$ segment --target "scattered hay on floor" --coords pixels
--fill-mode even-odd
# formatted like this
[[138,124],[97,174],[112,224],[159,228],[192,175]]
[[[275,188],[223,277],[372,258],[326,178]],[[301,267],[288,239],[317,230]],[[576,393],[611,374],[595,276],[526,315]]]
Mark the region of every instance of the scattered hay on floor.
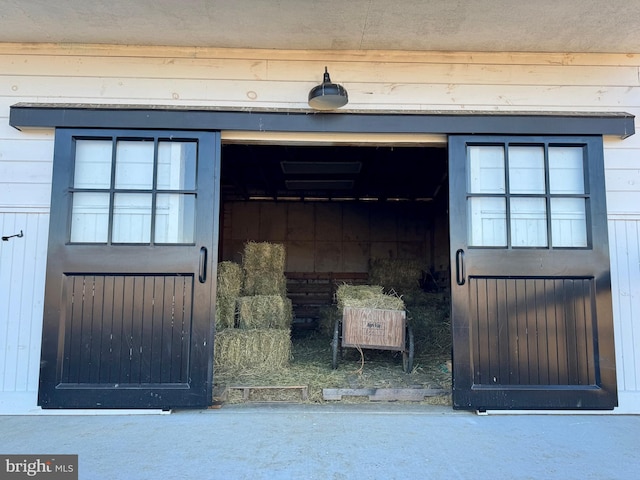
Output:
[[370,262],[369,277],[369,281],[374,284],[383,286],[385,291],[392,291],[404,293],[420,289],[421,284],[426,268],[422,261],[411,259],[375,259]]
[[232,329],[226,329],[216,333],[214,347],[214,362],[215,368],[235,375],[240,374],[258,375],[267,372],[282,370],[288,366],[291,356],[291,346],[290,331],[281,329],[254,329],[250,330]]
[[[451,359],[450,355],[424,355],[416,356],[412,373],[408,375],[402,371],[402,355],[396,352],[375,350],[364,350],[364,365],[359,372],[362,365],[360,353],[356,349],[346,348],[336,370],[331,369],[332,350],[330,340],[325,336],[311,334],[300,338],[293,337],[291,362],[287,367],[271,371],[234,371],[219,369],[215,372],[214,379],[217,386],[231,385],[280,386],[308,385],[308,403],[324,403],[322,389],[328,388],[451,388],[451,376],[446,367],[446,361]],[[419,403],[430,405],[451,405],[451,396],[428,397]],[[368,402],[368,398],[346,397],[340,402],[345,403]],[[229,404],[243,401],[240,395],[228,399]],[[291,401],[302,402],[298,398]]]
[[290,329],[293,315],[292,310],[292,301],[288,298],[277,295],[257,295],[253,296],[240,297],[237,302],[238,318],[238,326],[242,329],[262,329],[266,328],[285,329]]
[[226,328],[233,328],[235,323],[236,303],[237,299],[240,295],[243,282],[243,273],[240,265],[236,263],[227,261],[218,263],[217,278],[216,307],[216,318],[215,323],[217,331]]

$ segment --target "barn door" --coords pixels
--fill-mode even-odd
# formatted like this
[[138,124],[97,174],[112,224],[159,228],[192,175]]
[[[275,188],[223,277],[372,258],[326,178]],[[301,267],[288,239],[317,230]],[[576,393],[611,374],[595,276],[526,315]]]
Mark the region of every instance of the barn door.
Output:
[[454,352],[453,393],[454,409],[612,409],[617,403],[602,143],[601,138],[466,137],[452,136],[449,144],[451,257],[452,273],[452,321]]
[[209,132],[121,131],[57,129],[56,134],[39,397],[39,405],[45,408],[162,408],[207,406],[211,399],[213,353],[213,295],[216,274],[218,189],[219,177],[219,134]]

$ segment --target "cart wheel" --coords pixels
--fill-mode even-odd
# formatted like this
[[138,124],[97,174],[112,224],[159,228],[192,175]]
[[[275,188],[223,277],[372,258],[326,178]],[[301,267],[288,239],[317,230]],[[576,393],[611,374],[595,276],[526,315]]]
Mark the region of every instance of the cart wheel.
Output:
[[412,328],[407,324],[406,339],[406,349],[403,353],[403,368],[406,373],[409,374],[413,371],[414,351],[414,338]]
[[338,363],[339,339],[340,331],[340,322],[336,321],[334,326],[334,330],[332,344],[332,367],[334,370],[337,369]]

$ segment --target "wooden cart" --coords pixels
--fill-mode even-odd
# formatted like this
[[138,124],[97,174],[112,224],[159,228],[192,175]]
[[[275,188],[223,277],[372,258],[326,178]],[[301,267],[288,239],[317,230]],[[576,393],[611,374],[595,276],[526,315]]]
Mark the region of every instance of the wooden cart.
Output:
[[337,369],[338,359],[342,353],[342,349],[347,347],[396,351],[402,352],[403,358],[403,370],[410,374],[413,368],[414,348],[414,339],[412,330],[406,321],[406,312],[402,310],[392,310],[344,307],[342,321],[337,321],[334,326],[332,345],[332,368]]

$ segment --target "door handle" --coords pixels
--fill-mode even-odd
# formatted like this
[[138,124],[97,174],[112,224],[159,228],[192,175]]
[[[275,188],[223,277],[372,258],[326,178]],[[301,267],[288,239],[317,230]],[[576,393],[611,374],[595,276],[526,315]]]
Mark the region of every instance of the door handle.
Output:
[[456,262],[456,281],[459,286],[465,285],[465,279],[464,256],[464,249],[458,249],[456,253],[455,264]]
[[203,246],[200,250],[199,261],[199,283],[206,283],[207,267],[207,248]]

